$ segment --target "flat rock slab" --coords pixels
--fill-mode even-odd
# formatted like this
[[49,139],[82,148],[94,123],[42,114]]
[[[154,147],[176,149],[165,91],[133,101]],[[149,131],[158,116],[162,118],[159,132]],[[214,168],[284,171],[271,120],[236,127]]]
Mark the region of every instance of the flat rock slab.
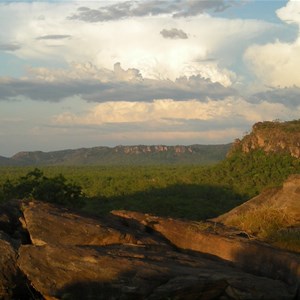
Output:
[[290,284],[294,284],[299,285],[300,279],[300,256],[296,254],[290,253],[257,241],[249,239],[247,236],[241,236],[240,233],[225,227],[214,226],[212,222],[208,224],[206,229],[200,228],[194,222],[169,218],[164,218],[136,212],[124,211],[112,211],[113,214],[124,218],[136,220],[145,226],[159,233],[174,245],[180,248],[214,255],[218,257],[231,262],[249,272],[260,274],[272,278],[282,280]]
[[[118,224],[112,219],[106,221],[82,216],[78,214],[72,213],[68,210],[61,207],[57,207],[46,203],[38,202],[30,202],[24,210],[23,212],[24,218],[24,225],[28,230],[31,240],[34,245],[56,244],[65,245],[104,245],[129,243],[138,244],[157,243],[154,237],[147,236],[139,234],[138,230],[129,232],[125,226]],[[113,223],[114,225],[119,228],[112,228]]]
[[199,255],[189,255],[167,250],[159,252],[149,246],[121,245],[97,247],[93,246],[67,246],[49,245],[39,246],[27,245],[21,247],[18,262],[20,267],[30,280],[35,289],[42,293],[46,299],[155,299],[274,299],[282,300],[295,298],[287,285],[280,281],[255,276],[241,271],[222,263],[204,258]]

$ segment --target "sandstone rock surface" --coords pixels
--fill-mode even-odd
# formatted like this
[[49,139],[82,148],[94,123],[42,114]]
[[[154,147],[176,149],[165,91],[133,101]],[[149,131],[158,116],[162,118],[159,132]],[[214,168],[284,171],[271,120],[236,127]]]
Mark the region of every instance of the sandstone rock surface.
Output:
[[38,290],[48,299],[161,299],[216,299],[223,297],[223,299],[292,299],[292,290],[289,291],[288,286],[282,282],[256,276],[242,272],[223,263],[208,259],[199,255],[187,255],[171,251],[158,250],[150,247],[137,247],[133,245],[123,246],[112,245],[103,247],[69,247],[45,245],[40,247],[26,245],[21,247],[19,264],[34,286]]
[[237,216],[247,213],[247,212],[264,206],[265,207],[277,209],[287,216],[290,220],[290,226],[300,226],[300,174],[296,174],[290,176],[283,184],[282,188],[277,188],[269,189],[254,198],[235,208],[229,212],[222,215],[214,219],[216,222],[220,222],[228,226],[232,220]]
[[245,153],[248,153],[254,150],[262,150],[267,153],[273,153],[288,154],[296,158],[300,159],[300,120],[294,120],[296,121],[280,122],[259,122],[253,125],[252,131],[248,134],[241,140],[237,139],[233,146],[229,152],[229,156],[233,154],[236,151],[241,151]]
[[[104,220],[97,220],[90,217],[88,218],[77,214],[71,213],[68,210],[61,207],[56,207],[46,203],[36,202],[32,202],[23,210],[24,218],[24,226],[26,226],[32,242],[35,245],[53,244],[68,245],[104,245],[130,243],[147,243],[147,241],[142,235],[137,232],[130,232],[124,228],[120,231],[116,222],[111,219],[106,221]],[[150,242],[154,243],[154,242],[149,236]],[[113,229],[112,224],[117,227]]]
[[300,283],[300,256],[296,254],[290,253],[270,246],[261,242],[251,239],[243,232],[220,226],[215,223],[207,223],[206,229],[200,227],[190,221],[178,220],[158,217],[135,212],[119,211],[114,211],[111,213],[125,218],[137,220],[147,227],[149,227],[163,235],[169,241],[178,248],[196,251],[213,255],[233,263],[237,266],[243,268],[245,271],[284,281],[290,284]]
[[[55,206],[35,201],[31,203],[13,204],[15,208],[15,216],[20,216],[21,223],[10,228],[10,233],[16,237],[12,239],[5,233],[0,236],[1,264],[0,282],[2,289],[1,299],[149,299],[288,299],[299,299],[299,256],[272,248],[242,236],[221,226],[210,223],[204,228],[190,221],[167,219],[134,212],[117,211],[105,219],[98,219],[86,216]],[[260,251],[271,256],[270,261],[262,261],[262,257],[256,257]],[[10,288],[15,286],[25,286],[13,294],[9,294]],[[18,230],[28,231],[27,238],[21,238],[24,234],[17,234]],[[5,224],[11,220],[17,220],[8,216],[3,218]],[[239,255],[243,256],[243,263],[238,259]],[[23,296],[16,298],[17,292]],[[273,255],[274,250],[280,256]],[[255,264],[255,268],[247,267]]]

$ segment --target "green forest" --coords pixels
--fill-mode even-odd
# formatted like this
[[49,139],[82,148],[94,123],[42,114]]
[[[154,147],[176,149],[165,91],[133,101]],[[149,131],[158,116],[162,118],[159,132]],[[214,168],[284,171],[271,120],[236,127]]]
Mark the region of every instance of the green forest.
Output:
[[227,211],[258,194],[265,188],[279,186],[291,174],[300,173],[300,161],[288,155],[278,154],[267,154],[262,151],[257,150],[247,154],[237,152],[229,158],[217,164],[207,166],[187,165],[122,166],[52,166],[36,168],[26,167],[0,167],[0,202],[16,198],[34,199],[51,202],[78,209],[100,216],[108,213],[112,210],[119,209],[133,210],[162,216],[177,217],[195,220],[201,220],[214,217]]

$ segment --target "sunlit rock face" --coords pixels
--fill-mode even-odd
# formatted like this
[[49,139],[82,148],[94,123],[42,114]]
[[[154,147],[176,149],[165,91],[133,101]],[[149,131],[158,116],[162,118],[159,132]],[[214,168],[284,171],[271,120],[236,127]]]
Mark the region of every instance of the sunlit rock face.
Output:
[[283,122],[260,122],[253,125],[251,133],[245,135],[242,140],[237,139],[235,142],[228,155],[230,156],[237,151],[241,151],[245,153],[249,153],[250,151],[257,150],[261,149],[267,153],[280,153],[289,154],[294,157],[300,159],[300,120],[297,121]]
[[300,174],[293,174],[295,175],[290,175],[288,179],[284,182],[282,188],[276,188],[268,189],[263,192],[259,195],[241,205],[226,213],[214,219],[215,221],[220,222],[226,225],[231,225],[232,220],[237,216],[244,214],[251,211],[266,207],[270,209],[275,209],[282,213],[289,221],[287,226],[294,227],[300,227]]
[[[4,272],[8,274],[5,268],[0,269],[1,284],[6,288],[17,286],[15,273],[20,273],[24,285],[30,287],[23,295],[22,299],[43,299],[279,299],[295,299],[299,283],[299,271],[300,261],[297,255],[282,251],[252,240],[236,231],[210,222],[200,224],[190,221],[163,218],[142,213],[123,211],[114,211],[110,216],[100,219],[76,213],[60,207],[36,201],[32,202],[14,202],[9,208],[15,212],[10,216],[3,207],[0,211],[0,230],[4,233],[0,237],[0,246],[7,254],[1,256],[0,263],[7,265],[8,258],[11,265],[12,275],[7,282]],[[12,294],[5,294],[1,299],[15,299],[18,291],[14,290]]]

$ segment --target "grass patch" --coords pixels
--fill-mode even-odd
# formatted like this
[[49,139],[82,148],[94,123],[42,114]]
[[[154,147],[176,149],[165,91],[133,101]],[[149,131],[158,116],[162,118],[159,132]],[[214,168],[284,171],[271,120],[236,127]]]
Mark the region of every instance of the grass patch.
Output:
[[270,242],[274,245],[280,248],[300,253],[300,228],[296,228],[292,229],[286,229],[280,230],[272,235],[270,238]]
[[228,225],[236,227],[248,233],[256,236],[261,239],[278,247],[293,251],[300,252],[300,230],[289,228],[290,226],[294,224],[294,221],[288,213],[284,209],[280,209],[275,207],[270,207],[266,205],[261,207],[251,209],[251,210],[237,216],[232,217],[232,219],[228,221]]

